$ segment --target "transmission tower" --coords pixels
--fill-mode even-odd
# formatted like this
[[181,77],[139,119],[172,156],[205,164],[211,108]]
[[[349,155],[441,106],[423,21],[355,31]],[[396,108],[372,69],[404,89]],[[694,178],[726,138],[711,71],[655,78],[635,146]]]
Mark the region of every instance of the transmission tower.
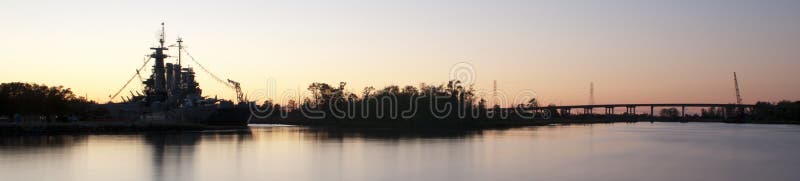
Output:
[[740,90],[739,88],[738,79],[735,71],[734,74],[735,89],[736,95],[736,103],[738,104],[742,104],[742,99],[740,94]]
[[497,82],[495,79],[493,82],[493,95],[492,102],[495,104],[493,105],[497,105]]
[[594,95],[594,89],[593,82],[590,82],[590,96],[589,105],[593,105],[595,104]]

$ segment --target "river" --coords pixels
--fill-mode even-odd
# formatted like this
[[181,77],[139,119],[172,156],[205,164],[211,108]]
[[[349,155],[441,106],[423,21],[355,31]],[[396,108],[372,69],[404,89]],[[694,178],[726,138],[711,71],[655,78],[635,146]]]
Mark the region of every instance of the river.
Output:
[[99,135],[20,136],[0,137],[0,180],[118,180],[396,180],[664,180],[800,180],[800,126],[709,123],[641,123],[626,123],[530,127],[497,130],[430,132],[403,132],[384,130],[371,130],[365,131],[316,129],[290,126],[252,125],[249,131],[214,131],[208,132]]

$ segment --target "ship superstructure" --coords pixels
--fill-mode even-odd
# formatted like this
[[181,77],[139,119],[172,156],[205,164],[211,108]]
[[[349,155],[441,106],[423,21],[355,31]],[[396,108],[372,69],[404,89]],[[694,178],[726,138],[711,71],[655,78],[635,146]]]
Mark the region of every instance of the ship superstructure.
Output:
[[[148,56],[141,68],[136,70],[136,74],[128,80],[122,88],[114,94],[110,96],[111,100],[117,97],[128,85],[134,78],[138,77],[144,87],[141,93],[131,91],[131,96],[122,98],[123,102],[104,104],[109,109],[114,109],[111,114],[116,114],[119,120],[144,119],[170,121],[204,121],[208,122],[211,117],[218,119],[237,120],[245,113],[241,110],[247,110],[250,103],[243,96],[239,82],[228,79],[225,81],[211,73],[187,53],[193,62],[200,66],[206,73],[221,83],[234,90],[237,96],[238,105],[234,107],[233,101],[202,97],[202,90],[199,86],[194,69],[190,67],[183,67],[182,59],[185,49],[182,38],[178,38],[175,45],[166,46],[164,22],[161,31],[157,47],[150,48],[153,52]],[[154,61],[151,75],[143,80],[140,72],[150,61]],[[167,58],[173,57],[167,54],[168,49],[177,47],[177,55],[173,62],[167,62]]]
[[165,58],[171,57],[165,53],[169,49],[165,45],[165,33],[162,23],[162,31],[158,47],[151,48],[154,52],[148,56],[155,60],[151,76],[142,83],[146,86],[144,90],[145,96],[144,103],[151,107],[158,108],[189,107],[197,105],[201,103],[209,103],[202,96],[202,90],[195,79],[195,71],[191,68],[183,68],[181,62],[183,46],[183,41],[179,38],[176,46],[178,50],[177,64],[173,63],[165,63]]

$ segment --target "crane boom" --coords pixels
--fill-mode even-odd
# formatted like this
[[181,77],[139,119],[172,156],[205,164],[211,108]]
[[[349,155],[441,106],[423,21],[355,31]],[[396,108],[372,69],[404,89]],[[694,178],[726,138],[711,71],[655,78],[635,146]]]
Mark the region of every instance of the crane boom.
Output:
[[742,100],[739,87],[738,80],[736,73],[735,71],[734,73],[735,88],[736,96],[736,104],[742,104]]
[[230,79],[228,79],[227,82],[234,86],[234,90],[235,90],[237,95],[237,99],[240,103],[243,102],[247,102],[247,101],[244,97],[243,92],[241,90],[241,86],[239,82],[234,81]]

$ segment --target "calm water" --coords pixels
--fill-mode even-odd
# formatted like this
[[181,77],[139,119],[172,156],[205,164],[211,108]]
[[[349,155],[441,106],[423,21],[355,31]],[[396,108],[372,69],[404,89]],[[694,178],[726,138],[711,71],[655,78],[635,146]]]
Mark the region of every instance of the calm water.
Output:
[[533,180],[800,180],[800,126],[784,125],[744,125],[713,123],[637,123],[633,124],[606,124],[538,127],[470,132],[456,132],[433,134],[389,133],[381,131],[347,132],[291,127],[262,126],[252,127],[250,133],[215,132],[170,134],[103,135],[18,137],[0,137],[0,180]]

